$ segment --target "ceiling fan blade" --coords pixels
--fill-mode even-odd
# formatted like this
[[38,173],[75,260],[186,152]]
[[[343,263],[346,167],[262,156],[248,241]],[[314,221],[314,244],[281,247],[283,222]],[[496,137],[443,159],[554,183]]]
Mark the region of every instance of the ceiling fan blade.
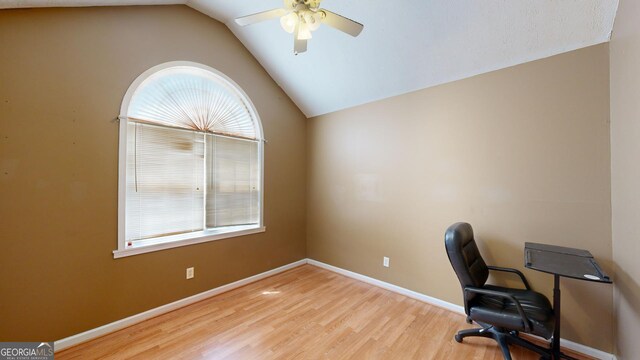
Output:
[[355,37],[358,36],[364,27],[362,24],[327,10],[321,9],[325,16],[323,17],[322,22],[336,29]]
[[302,40],[298,39],[299,28],[299,24],[295,26],[294,35],[294,54],[297,55],[300,53],[306,52],[307,50],[307,40]]
[[307,51],[307,40],[302,40],[294,39],[294,54],[298,55],[296,54],[302,53]]
[[288,12],[288,10],[280,8],[282,9],[275,9],[241,17],[235,19],[235,21],[238,25],[243,26],[249,25],[268,20],[286,15]]

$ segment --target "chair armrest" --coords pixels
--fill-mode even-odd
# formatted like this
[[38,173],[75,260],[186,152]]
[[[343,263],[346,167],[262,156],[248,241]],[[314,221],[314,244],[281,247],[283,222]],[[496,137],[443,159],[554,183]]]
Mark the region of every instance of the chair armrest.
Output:
[[499,271],[504,272],[514,273],[518,275],[522,281],[524,285],[527,290],[531,290],[530,286],[526,278],[522,272],[516,269],[510,268],[491,266],[487,266],[489,270]]
[[466,292],[470,292],[480,294],[505,298],[511,301],[515,305],[518,312],[524,324],[525,332],[530,333],[531,331],[531,327],[530,322],[525,313],[519,301],[512,295],[508,293],[499,291],[484,289],[473,287],[465,287],[464,290],[466,298]]

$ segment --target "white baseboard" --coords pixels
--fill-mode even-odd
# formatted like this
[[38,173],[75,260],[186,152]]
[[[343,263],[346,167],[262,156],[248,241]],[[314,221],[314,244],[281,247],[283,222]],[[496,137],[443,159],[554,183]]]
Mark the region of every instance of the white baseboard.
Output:
[[464,306],[457,305],[420,293],[389,283],[373,278],[324,263],[311,259],[307,259],[308,264],[312,265],[361,281],[405,296],[430,304],[458,313],[464,314]]
[[[423,294],[386,282],[344,269],[315,260],[311,259],[307,259],[307,263],[366,283],[427,303],[464,315],[464,307],[459,305],[454,304]],[[615,355],[575,342],[561,338],[561,346],[574,351],[602,360],[616,360]]]
[[[56,352],[95,338],[99,337],[171,311],[228,291],[305,264],[310,264],[366,283],[421,301],[464,315],[464,307],[454,304],[389,283],[357,273],[337,267],[312,259],[303,259],[298,261],[228,284],[140,313],[60,340],[56,341],[54,348]],[[616,357],[612,354],[561,338],[561,345],[566,348],[602,360],[616,360]]]
[[95,338],[108,334],[143,321],[177,309],[205,299],[234,289],[248,284],[274,275],[307,263],[307,259],[303,259],[298,261],[228,284],[164,305],[99,327],[54,342],[54,348],[56,352]]
[[613,354],[578,343],[568,340],[561,338],[560,340],[561,346],[579,353],[587,355],[593,357],[597,359],[606,360],[616,360],[616,356]]

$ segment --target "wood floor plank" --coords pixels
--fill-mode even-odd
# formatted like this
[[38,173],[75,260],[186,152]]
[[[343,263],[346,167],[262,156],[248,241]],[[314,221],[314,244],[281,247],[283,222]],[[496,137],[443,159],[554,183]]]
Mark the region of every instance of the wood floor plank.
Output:
[[[310,265],[304,265],[288,271],[210,298],[79,345],[56,353],[56,360],[81,359],[341,359],[446,359],[501,360],[502,356],[497,344],[490,339],[467,338],[462,345],[455,342],[452,337],[460,329],[474,327],[465,323],[464,316]],[[512,347],[513,360],[538,360],[537,354],[524,349]],[[591,358],[572,353],[581,360]]]

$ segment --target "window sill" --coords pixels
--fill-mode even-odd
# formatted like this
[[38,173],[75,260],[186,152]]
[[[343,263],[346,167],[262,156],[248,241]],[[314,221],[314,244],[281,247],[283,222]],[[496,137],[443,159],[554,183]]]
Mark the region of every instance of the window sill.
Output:
[[139,244],[123,249],[113,250],[114,259],[130,256],[151,252],[201,243],[229,238],[264,232],[266,231],[266,227],[252,225],[250,226],[235,226],[225,229],[221,229],[213,231],[208,231],[170,236],[149,240],[143,245]]

